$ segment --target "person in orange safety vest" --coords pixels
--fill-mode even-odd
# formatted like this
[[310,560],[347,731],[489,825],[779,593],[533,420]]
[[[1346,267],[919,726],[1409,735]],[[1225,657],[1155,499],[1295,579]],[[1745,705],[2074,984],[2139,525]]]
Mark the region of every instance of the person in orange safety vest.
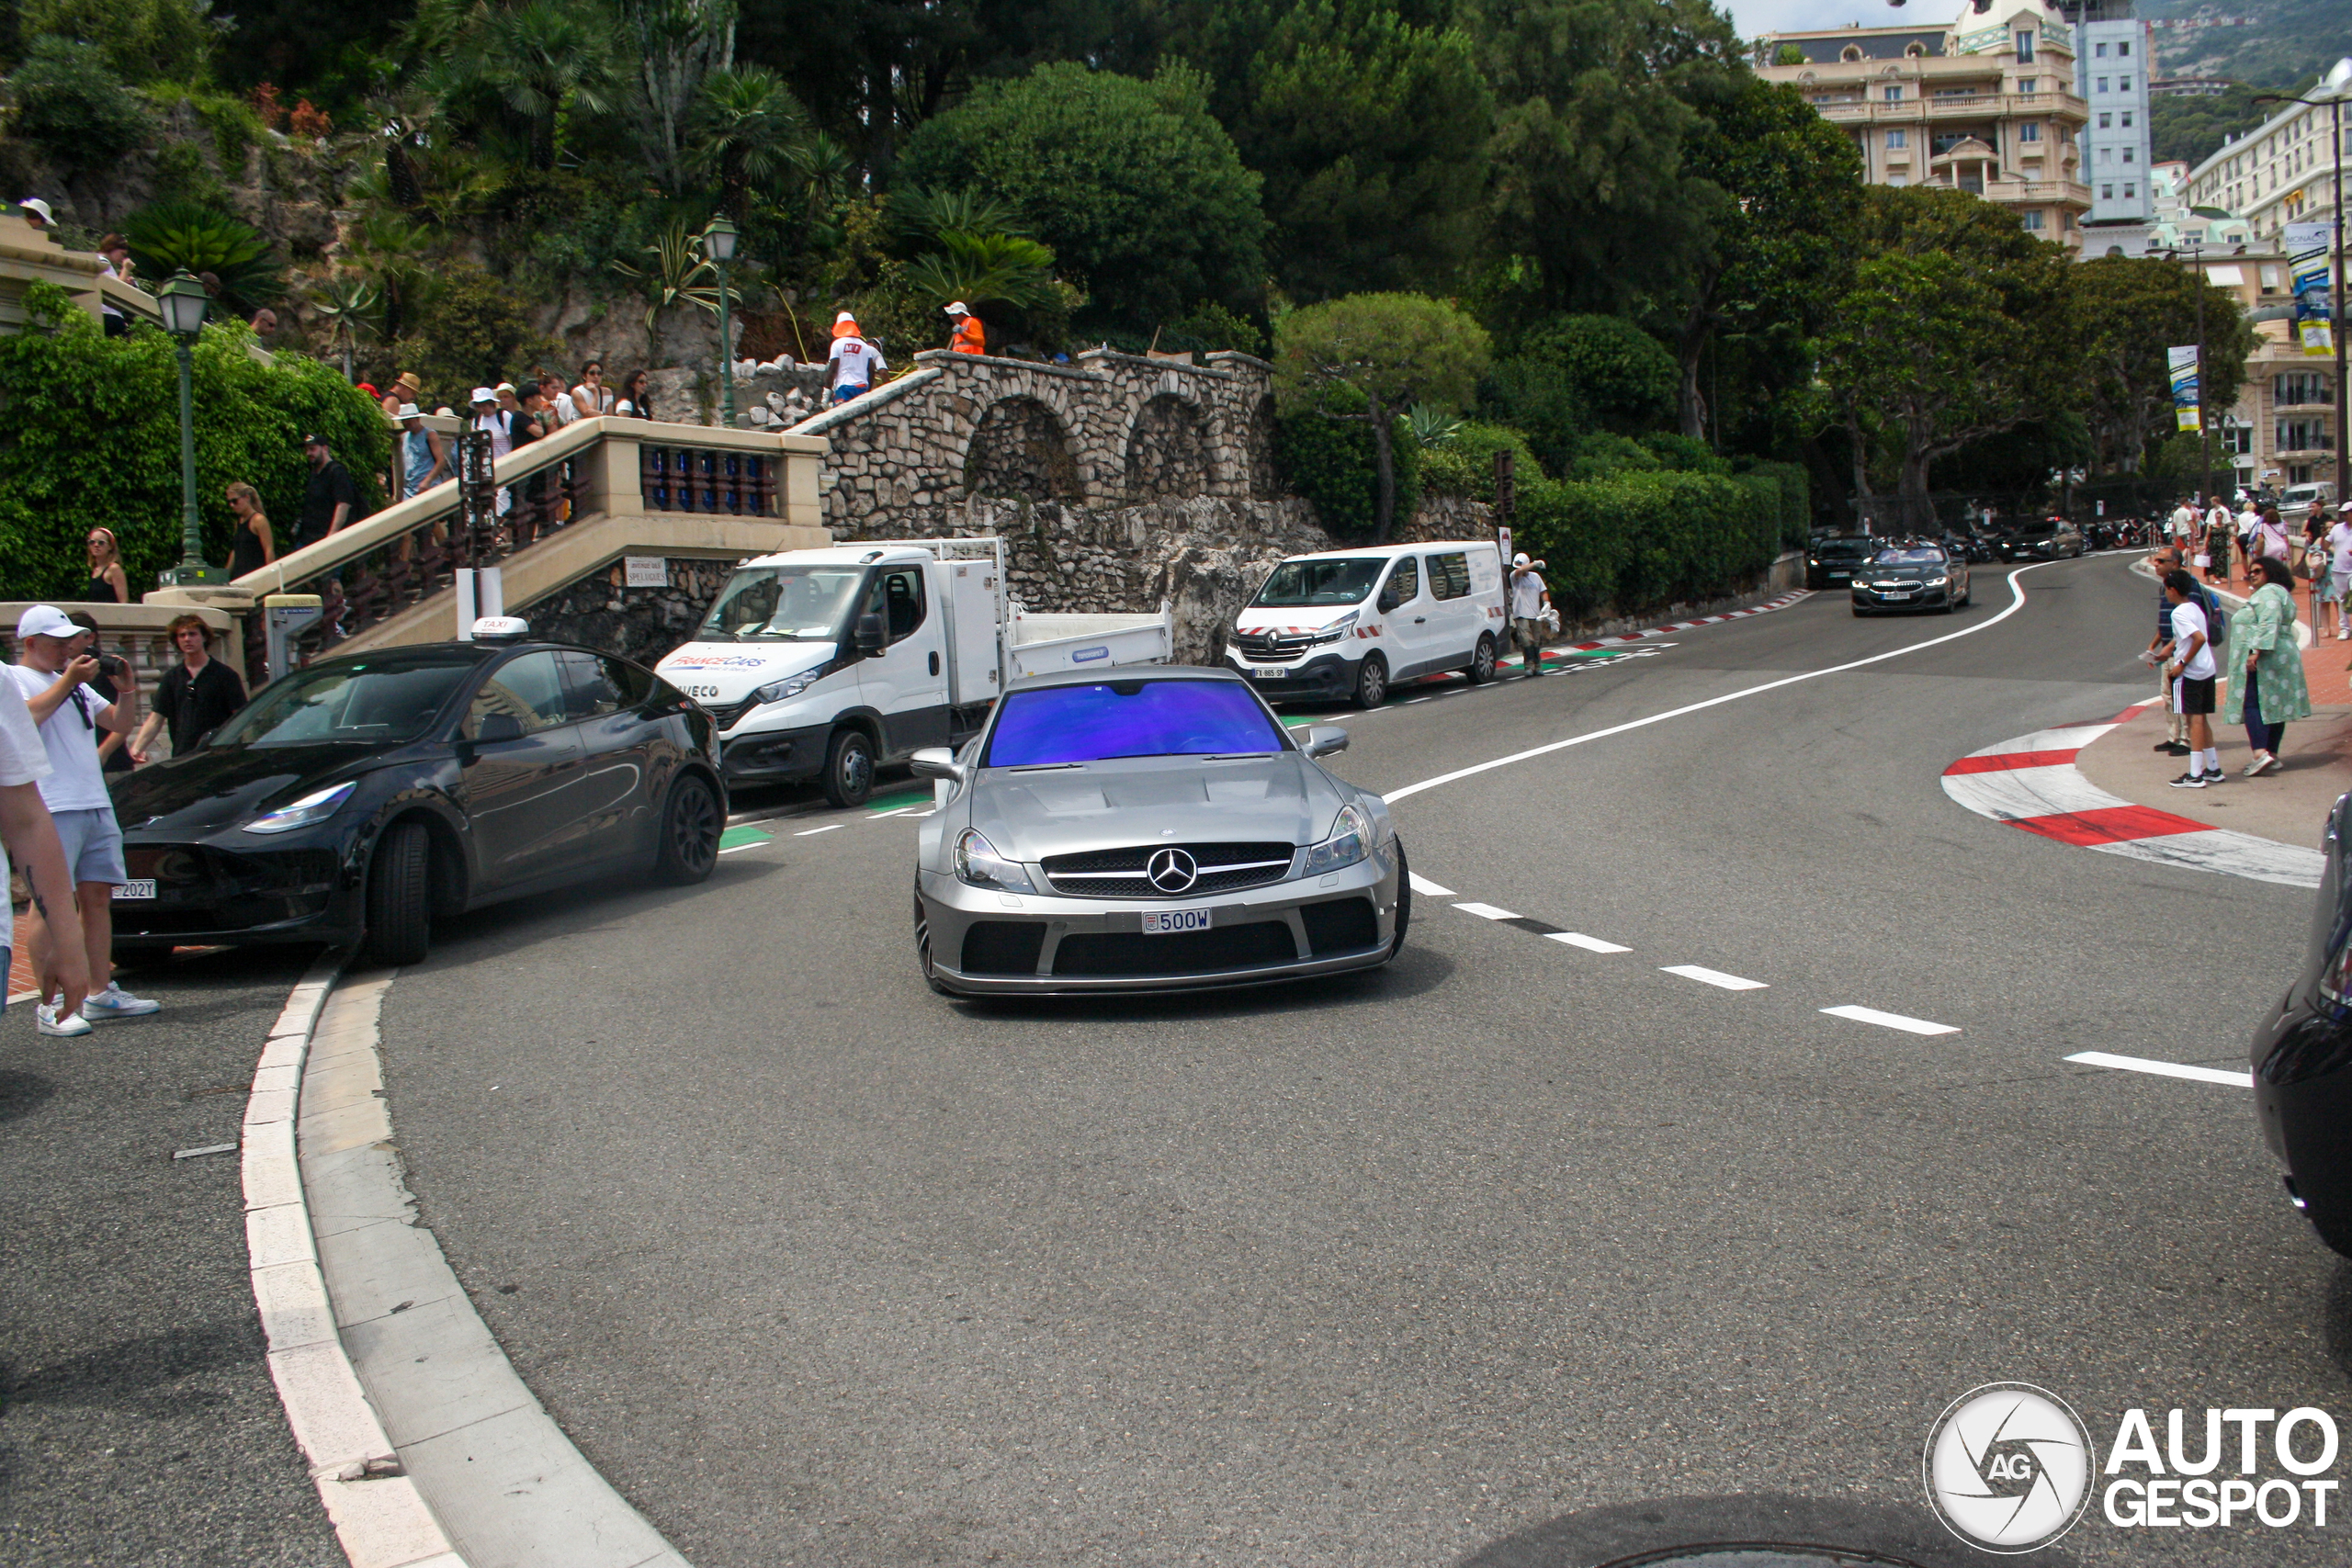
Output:
[[954,352],[978,355],[986,353],[984,329],[979,320],[971,313],[964,302],[958,300],[949,304],[945,309],[954,327],[950,346]]

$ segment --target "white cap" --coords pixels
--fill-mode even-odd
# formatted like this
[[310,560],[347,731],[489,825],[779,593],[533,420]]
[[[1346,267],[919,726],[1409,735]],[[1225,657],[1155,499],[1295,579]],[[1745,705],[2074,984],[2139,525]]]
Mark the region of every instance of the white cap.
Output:
[[47,604],[37,604],[28,607],[20,615],[15,634],[19,640],[34,636],[44,636],[69,638],[81,635],[84,628],[77,626],[58,607]]
[[470,391],[469,400],[470,403],[492,402],[496,401],[495,393],[492,389],[485,387],[477,387]]
[[1515,568],[1530,566],[1530,557],[1522,552],[1515,555],[1512,564]]
[[18,203],[19,207],[30,212],[37,214],[43,223],[53,225],[56,220],[49,204],[40,198],[25,198]]
[[958,300],[951,302],[944,308],[946,314],[970,314],[967,305],[962,301]]
[[479,641],[506,641],[518,640],[529,635],[528,621],[521,617],[505,615],[492,615],[477,618],[472,628],[473,639]]

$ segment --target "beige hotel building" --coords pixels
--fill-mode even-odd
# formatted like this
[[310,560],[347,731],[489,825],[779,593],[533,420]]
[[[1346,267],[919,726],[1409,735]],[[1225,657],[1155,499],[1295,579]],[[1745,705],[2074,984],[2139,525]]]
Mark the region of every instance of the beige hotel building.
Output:
[[[2076,91],[2075,31],[2057,7],[2033,0],[1964,0],[1956,21],[1943,28],[1859,28],[1765,34],[1755,45],[1756,68],[1765,79],[1795,85],[1825,118],[1848,130],[1862,156],[1868,180],[1883,185],[1937,185],[1973,192],[2012,211],[2027,231],[2075,250],[2082,244],[2081,221],[2094,204],[2077,138],[2091,110]],[[2116,69],[2139,73],[2140,65],[2118,60]]]

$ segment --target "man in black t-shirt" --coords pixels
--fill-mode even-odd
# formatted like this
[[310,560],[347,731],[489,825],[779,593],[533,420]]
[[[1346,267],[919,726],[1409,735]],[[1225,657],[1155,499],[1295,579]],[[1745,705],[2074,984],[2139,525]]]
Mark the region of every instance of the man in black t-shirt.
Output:
[[296,548],[317,542],[356,520],[360,496],[355,481],[341,463],[332,456],[326,437],[313,434],[303,437],[303,447],[311,469],[295,534]]
[[135,761],[143,761],[158,725],[168,724],[174,756],[186,754],[245,705],[244,685],[232,670],[209,654],[209,629],[201,617],[192,614],[175,618],[167,631],[182,660],[160,679],[151,712],[129,748]]

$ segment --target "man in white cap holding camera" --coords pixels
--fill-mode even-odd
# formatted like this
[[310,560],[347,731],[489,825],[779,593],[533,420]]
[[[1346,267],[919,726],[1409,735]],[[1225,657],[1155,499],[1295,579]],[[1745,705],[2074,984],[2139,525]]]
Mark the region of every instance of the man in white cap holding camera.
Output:
[[1510,583],[1510,611],[1513,637],[1524,653],[1524,676],[1533,677],[1542,675],[1543,639],[1545,633],[1544,615],[1550,603],[1548,589],[1539,573],[1544,562],[1532,562],[1524,552],[1514,556]]
[[51,772],[39,785],[58,833],[79,906],[79,930],[55,929],[38,909],[28,921],[28,946],[38,971],[50,968],[50,943],[82,942],[93,989],[78,1011],[45,1000],[37,1010],[38,1031],[44,1035],[76,1036],[89,1033],[92,1022],[155,1013],[160,1003],[132,996],[110,980],[111,899],[115,888],[126,882],[122,836],[102,772],[97,744],[105,732],[127,733],[136,717],[123,705],[105,702],[86,684],[99,674],[98,661],[85,651],[83,630],[56,607],[46,604],[28,606],[17,624],[19,662],[6,667],[37,725]]

